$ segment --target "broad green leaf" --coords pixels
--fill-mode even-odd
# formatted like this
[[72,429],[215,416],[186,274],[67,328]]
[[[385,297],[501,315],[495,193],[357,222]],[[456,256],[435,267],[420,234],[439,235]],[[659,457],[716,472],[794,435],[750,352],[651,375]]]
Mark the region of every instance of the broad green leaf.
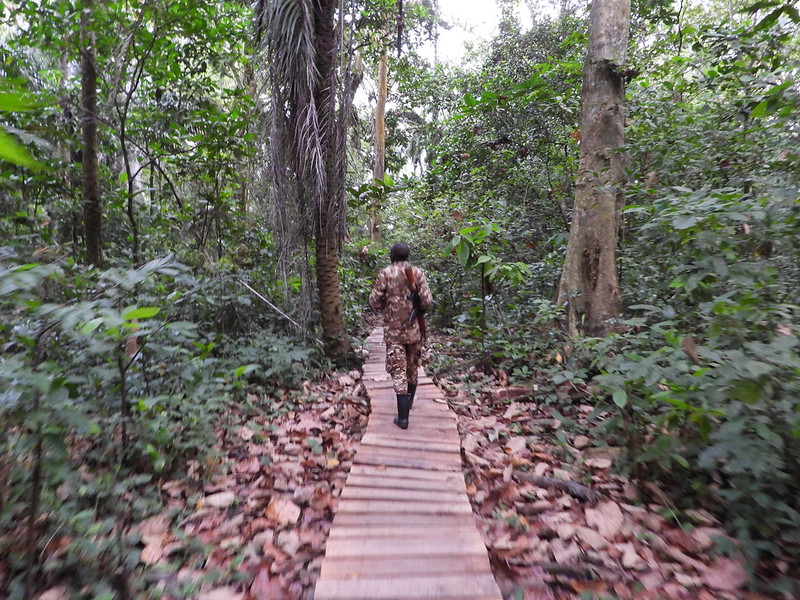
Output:
[[104,318],[98,317],[91,320],[84,324],[80,331],[84,334],[88,334],[94,331],[104,322]]
[[688,461],[682,456],[678,454],[672,454],[671,457],[673,460],[682,466],[687,469],[690,469],[690,465]]
[[469,260],[470,254],[470,249],[467,243],[462,240],[459,244],[457,248],[457,255],[460,263],[462,267],[466,267]]
[[777,448],[783,446],[783,441],[780,435],[776,433],[766,424],[762,422],[756,422],[754,429],[760,438],[770,443]]
[[142,319],[147,319],[152,317],[159,313],[161,309],[157,307],[154,307],[141,307],[125,311],[123,314],[123,319],[127,320]]
[[672,225],[675,229],[680,230],[687,229],[693,226],[699,222],[699,218],[693,215],[684,215],[672,220]]
[[1,126],[0,129],[0,161],[4,161],[36,171],[41,170],[43,165],[34,159],[28,150],[12,136],[5,131]]
[[22,112],[32,110],[31,102],[22,94],[14,92],[0,92],[0,112]]
[[612,393],[612,398],[614,402],[618,407],[623,408],[628,404],[628,398],[627,394],[624,389],[616,388]]
[[729,394],[732,399],[741,401],[747,404],[753,404],[760,399],[762,392],[762,387],[758,382],[751,380],[736,380],[730,388]]

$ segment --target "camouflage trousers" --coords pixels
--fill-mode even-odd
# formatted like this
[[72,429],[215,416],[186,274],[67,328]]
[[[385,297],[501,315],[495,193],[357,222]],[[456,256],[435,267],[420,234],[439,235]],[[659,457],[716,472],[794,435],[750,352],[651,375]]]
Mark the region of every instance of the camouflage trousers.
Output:
[[407,387],[408,383],[416,383],[418,379],[418,370],[421,364],[422,342],[407,344],[395,343],[387,344],[386,359],[386,371],[391,375],[394,389],[397,394],[403,394],[407,393]]

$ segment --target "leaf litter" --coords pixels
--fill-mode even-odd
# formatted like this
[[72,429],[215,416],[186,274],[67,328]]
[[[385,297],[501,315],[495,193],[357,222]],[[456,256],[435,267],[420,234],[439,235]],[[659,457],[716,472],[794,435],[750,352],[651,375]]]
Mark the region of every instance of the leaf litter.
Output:
[[[537,388],[507,387],[507,378],[487,376],[473,367],[467,373],[437,380],[458,420],[467,490],[504,600],[568,600],[590,598],[615,598],[621,600],[763,600],[767,597],[747,591],[748,575],[740,559],[722,556],[721,550],[737,545],[706,511],[684,511],[687,523],[670,517],[669,497],[654,483],[637,484],[611,471],[620,449],[606,448],[588,435],[564,436],[559,416],[547,406],[531,401]],[[321,383],[304,382],[302,400],[282,398],[286,411],[272,405],[269,416],[245,417],[230,434],[220,433],[220,451],[229,458],[218,468],[219,474],[204,483],[200,497],[188,481],[165,481],[161,487],[167,510],[137,526],[142,536],[142,562],[153,569],[162,568],[168,575],[157,579],[164,600],[188,597],[181,590],[198,590],[192,597],[208,600],[304,600],[312,597],[337,501],[370,411],[359,371],[330,376]],[[587,417],[595,408],[584,404],[580,391],[573,386],[559,396],[575,395],[575,415],[589,431]],[[191,552],[199,544],[205,550]]]
[[302,395],[285,393],[279,400],[259,398],[251,391],[250,402],[268,406],[263,415],[234,414],[234,425],[218,431],[218,451],[222,458],[210,477],[201,477],[201,465],[189,464],[196,481],[164,481],[161,485],[165,511],[131,527],[131,532],[140,534],[141,561],[163,600],[192,597],[204,600],[298,600],[311,597],[338,499],[367,420],[368,404],[359,371],[330,375],[319,383],[304,382]]
[[632,600],[762,600],[767,597],[747,590],[750,578],[740,557],[722,555],[736,544],[707,511],[684,511],[679,518],[666,493],[653,482],[639,485],[611,470],[622,449],[605,448],[602,439],[592,439],[588,417],[595,407],[586,405],[586,394],[571,384],[558,389],[559,398],[573,401],[570,415],[588,434],[572,436],[561,430],[562,416],[547,404],[535,402],[539,386],[508,388],[503,373],[488,375],[473,366],[463,372],[437,378],[437,384],[446,392],[450,406],[457,414],[467,488],[495,575],[505,600],[567,600],[593,598]]

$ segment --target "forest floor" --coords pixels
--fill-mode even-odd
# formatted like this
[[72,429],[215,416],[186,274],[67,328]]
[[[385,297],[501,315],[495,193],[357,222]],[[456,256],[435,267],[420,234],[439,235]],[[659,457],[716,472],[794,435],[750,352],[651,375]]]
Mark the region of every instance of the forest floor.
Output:
[[[748,576],[735,552],[736,543],[725,534],[714,517],[703,510],[678,511],[657,484],[647,484],[643,490],[611,470],[619,451],[593,438],[587,416],[593,409],[579,389],[566,385],[556,391],[563,396],[559,413],[581,424],[582,436],[562,431],[562,422],[545,402],[537,402],[537,384],[510,388],[503,372],[488,375],[464,362],[457,362],[437,382],[457,416],[467,488],[498,584],[507,600],[627,599],[644,600],[763,600],[768,597],[747,590]],[[251,405],[270,402],[268,414],[249,411],[233,416],[233,424],[218,433],[219,465],[207,465],[189,464],[190,480],[161,481],[164,511],[133,527],[141,537],[141,561],[147,565],[147,598],[214,600],[311,600],[337,501],[368,418],[369,405],[359,371],[336,373],[277,399],[250,397]],[[39,600],[65,600],[63,588],[50,588]],[[440,349],[449,345],[441,338],[436,344]]]
[[[764,600],[768,597],[749,590],[749,577],[736,550],[737,542],[725,534],[716,518],[705,510],[677,510],[667,493],[652,481],[639,486],[611,470],[615,460],[624,452],[591,435],[598,422],[588,419],[595,408],[586,392],[568,381],[556,387],[558,409],[546,402],[554,387],[549,381],[510,387],[503,371],[488,375],[473,366],[452,370],[450,376],[437,378],[457,416],[462,442],[462,459],[473,508],[490,555],[495,577],[506,600],[566,600],[590,598],[630,600]],[[571,422],[570,432],[563,431],[565,421]]]

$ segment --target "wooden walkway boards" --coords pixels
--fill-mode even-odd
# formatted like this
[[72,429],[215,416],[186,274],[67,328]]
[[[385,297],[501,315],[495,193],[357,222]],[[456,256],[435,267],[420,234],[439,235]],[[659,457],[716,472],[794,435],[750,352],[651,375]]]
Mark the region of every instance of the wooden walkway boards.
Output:
[[338,504],[313,600],[501,600],[501,595],[492,575],[485,546],[477,530],[466,491],[460,456],[460,443],[454,416],[431,379],[421,374],[408,430],[395,427],[396,403],[391,381],[384,369],[385,351],[382,328],[376,328],[367,340],[369,359],[364,368],[364,381],[371,400],[371,416]]

